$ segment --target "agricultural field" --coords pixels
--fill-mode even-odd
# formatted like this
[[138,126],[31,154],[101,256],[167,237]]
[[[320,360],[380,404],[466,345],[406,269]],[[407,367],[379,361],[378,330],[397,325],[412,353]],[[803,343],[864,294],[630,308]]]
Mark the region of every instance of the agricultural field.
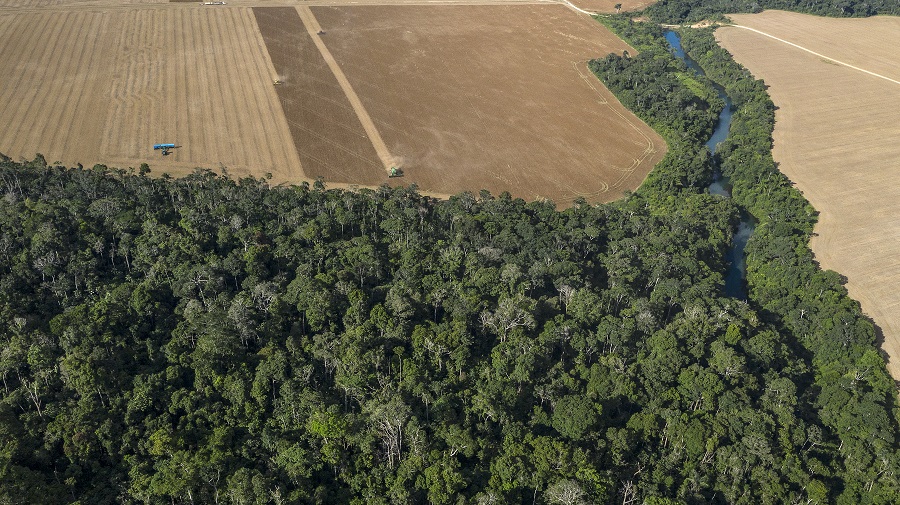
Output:
[[900,292],[896,288],[900,281],[900,186],[897,182],[900,154],[900,65],[895,49],[900,46],[900,18],[832,19],[769,10],[757,15],[731,15],[736,24],[759,31],[738,27],[720,28],[716,38],[734,57],[770,86],[768,91],[777,107],[774,156],[780,168],[799,188],[820,213],[811,247],[823,268],[835,270],[848,278],[847,288],[884,334],[883,350],[889,355],[888,367],[895,379],[900,379]]
[[[608,202],[637,187],[666,151],[664,141],[620,104],[585,67],[589,59],[632,49],[597,22],[560,4],[501,0],[477,6],[466,0],[448,5],[414,5],[406,0],[396,0],[397,5],[348,5],[344,3],[236,0],[220,6],[204,6],[196,2],[115,3],[102,0],[12,0],[0,3],[0,73],[11,77],[0,82],[0,120],[18,126],[0,131],[0,151],[18,160],[42,153],[50,163],[135,167],[147,162],[155,174],[183,175],[200,166],[238,176],[271,174],[274,183],[297,183],[321,177],[332,186],[416,183],[426,193],[442,195],[485,188],[496,194],[505,191],[527,199],[550,198],[564,205],[579,197]],[[176,143],[168,157],[151,149],[155,143]],[[403,169],[404,178],[388,179],[392,165]]]
[[666,150],[663,140],[622,106],[586,68],[586,62],[595,56],[632,49],[596,22],[558,5],[526,5],[518,6],[422,6],[310,7],[323,41],[366,108],[394,161],[406,172],[405,180],[440,193],[453,193],[464,189],[487,188],[495,194],[504,190],[527,199],[549,198],[564,204],[580,196],[592,201],[607,201],[620,197],[623,191],[636,188]]
[[[274,73],[252,14],[248,9],[209,9],[183,6],[175,9],[152,9],[41,11],[12,14],[0,11],[0,75],[9,76],[0,81],[0,120],[16,127],[0,129],[0,151],[14,158],[31,158],[39,151],[50,161],[91,166],[96,163],[133,168],[146,161],[155,173],[186,174],[195,167],[226,168],[233,176],[272,173],[275,181],[292,181],[303,175],[272,81]],[[166,158],[152,148],[153,144],[172,142],[179,146]]]
[[393,163],[364,108],[343,75],[340,68],[324,46],[319,35],[321,28],[316,26],[308,8],[278,7],[254,8],[259,27],[278,75],[277,91],[305,172],[309,177],[323,177],[330,181],[374,185],[384,182],[386,171]]
[[603,13],[612,13],[616,12],[616,5],[620,5],[620,12],[639,11],[656,2],[656,0],[568,0],[574,5],[582,9],[594,12]]

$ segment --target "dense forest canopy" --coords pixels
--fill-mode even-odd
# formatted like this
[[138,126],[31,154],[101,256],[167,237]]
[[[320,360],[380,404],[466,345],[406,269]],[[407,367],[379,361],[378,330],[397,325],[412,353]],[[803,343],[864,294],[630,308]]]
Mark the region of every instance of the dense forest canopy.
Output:
[[654,21],[664,23],[696,22],[708,18],[718,18],[727,13],[755,13],[767,9],[787,10],[825,16],[846,17],[864,17],[880,14],[900,15],[900,3],[896,0],[660,0],[646,9],[645,13]]
[[[322,184],[270,188],[263,179],[234,180],[203,170],[183,179],[151,178],[147,171],[49,166],[41,156],[30,162],[0,161],[0,503],[618,503],[671,504],[892,503],[900,493],[896,389],[877,350],[873,327],[845,292],[836,273],[819,271],[806,245],[816,214],[770,159],[773,110],[764,87],[715,45],[710,31],[685,31],[683,45],[729,93],[736,109],[731,134],[715,159],[735,185],[733,200],[706,193],[714,159],[703,145],[723,105],[705,82],[668,53],[659,28],[617,17],[606,22],[642,52],[634,57],[611,56],[591,62],[591,68],[619,98],[665,137],[671,150],[637,193],[611,205],[581,203],[559,212],[552,204],[467,192],[443,202],[420,196],[414,187],[329,191]],[[724,296],[725,255],[741,211],[759,221],[748,248],[748,301]]]

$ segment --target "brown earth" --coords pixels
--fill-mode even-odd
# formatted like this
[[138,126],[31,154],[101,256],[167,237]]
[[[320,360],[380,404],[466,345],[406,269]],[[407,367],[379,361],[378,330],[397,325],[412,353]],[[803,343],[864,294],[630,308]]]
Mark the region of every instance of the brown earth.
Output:
[[[0,13],[0,106],[0,122],[14,126],[0,129],[0,151],[16,158],[32,158],[36,152],[43,153],[50,162],[97,164],[125,167],[149,163],[156,174],[182,175],[199,166],[217,169],[224,166],[234,175],[273,173],[275,182],[295,180],[303,174],[272,82],[274,74],[250,9],[207,9],[183,5],[173,9],[156,9],[43,11],[14,14]],[[152,144],[171,142],[181,145],[165,158],[152,149]]]
[[[51,162],[128,167],[147,162],[156,174],[184,175],[196,167],[225,168],[234,176],[272,174],[275,182],[300,182],[321,174],[332,187],[385,182],[385,168],[399,160],[407,173],[392,184],[418,183],[423,192],[439,195],[484,188],[527,198],[552,198],[563,204],[581,195],[593,201],[614,199],[637,186],[665,151],[663,140],[621,106],[584,67],[587,59],[630,48],[594,21],[559,4],[531,5],[514,0],[487,0],[483,6],[464,5],[480,0],[450,0],[455,6],[412,5],[416,0],[396,0],[397,6],[299,8],[297,0],[232,0],[225,6],[156,2],[133,5],[130,0],[0,0],[0,75],[0,121],[16,127],[0,130],[0,152],[29,160],[39,151]],[[252,5],[290,6],[284,33],[263,39]],[[165,158],[151,145],[170,141],[180,145]],[[318,15],[324,16],[327,33],[318,36]],[[270,53],[280,37],[291,44]]]
[[596,22],[559,5],[524,5],[516,6],[443,6],[317,7],[310,8],[325,33],[321,38],[367,109],[393,157],[405,171],[404,181],[442,194],[486,188],[495,194],[504,191],[528,199],[548,198],[563,204],[582,196],[593,201],[610,201],[637,187],[665,151],[664,141],[622,107],[585,67],[588,59],[632,49]]
[[330,181],[376,185],[386,180],[384,169],[368,136],[345,93],[314,42],[295,7],[262,7],[252,9],[281,83],[276,89],[305,173],[309,177],[322,177]]
[[[731,15],[736,23],[779,37],[782,41],[742,28],[720,28],[716,39],[743,64],[770,86],[769,93],[777,106],[774,155],[782,172],[788,176],[821,214],[811,246],[822,267],[840,272],[848,278],[847,289],[884,333],[882,347],[889,357],[888,370],[900,381],[900,289],[900,219],[900,185],[896,184],[900,161],[900,64],[895,52],[900,45],[900,18],[832,19],[769,10],[758,15]],[[812,54],[790,43],[819,54]]]

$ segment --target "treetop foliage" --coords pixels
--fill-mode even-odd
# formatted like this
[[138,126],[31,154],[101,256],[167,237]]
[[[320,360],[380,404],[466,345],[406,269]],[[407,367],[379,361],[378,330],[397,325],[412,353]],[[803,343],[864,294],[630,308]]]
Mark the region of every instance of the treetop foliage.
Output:
[[[49,166],[41,156],[28,163],[0,162],[0,503],[747,503],[890,503],[900,493],[896,391],[874,344],[874,330],[833,273],[818,270],[806,245],[816,215],[770,160],[772,108],[763,86],[709,45],[710,33],[684,34],[684,44],[716,80],[724,79],[737,108],[729,142],[716,156],[735,185],[733,200],[706,193],[713,159],[702,144],[720,109],[703,79],[688,81],[652,26],[621,25],[655,48],[630,58],[614,56],[592,62],[591,67],[623,101],[667,137],[670,153],[637,192],[617,203],[556,210],[552,203],[465,192],[443,202],[420,196],[414,187],[329,191],[321,184],[270,188],[263,179],[232,180],[203,170],[182,179],[150,178],[147,171]],[[752,212],[759,224],[748,248],[748,301],[724,296],[725,256],[741,211]]]
[[660,0],[650,6],[644,11],[652,21],[663,23],[676,23],[695,22],[705,19],[717,19],[728,13],[756,13],[768,9],[787,10],[825,16],[844,17],[866,17],[879,14],[892,15],[900,15],[900,4],[895,0]]

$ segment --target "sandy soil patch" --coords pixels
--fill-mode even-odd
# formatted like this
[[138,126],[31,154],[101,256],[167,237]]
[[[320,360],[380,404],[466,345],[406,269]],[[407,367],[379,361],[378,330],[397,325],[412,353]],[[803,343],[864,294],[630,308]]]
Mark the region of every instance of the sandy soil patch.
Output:
[[585,67],[589,59],[630,48],[596,22],[559,5],[526,5],[518,6],[439,6],[311,7],[324,33],[322,38],[367,109],[391,153],[405,170],[404,183],[414,182],[424,189],[445,193],[486,188],[496,194],[505,191],[527,199],[546,198],[565,204],[580,196],[596,201],[612,200],[637,187],[665,151],[665,144],[653,131],[624,109]]
[[[890,357],[888,367],[895,379],[900,379],[900,289],[900,219],[900,185],[896,184],[900,160],[900,85],[886,79],[900,80],[900,62],[895,53],[900,44],[900,18],[890,17],[842,20],[771,11],[756,15],[732,15],[736,23],[754,28],[823,55],[819,56],[743,28],[720,28],[716,37],[737,59],[770,86],[769,93],[777,106],[774,155],[781,168],[821,213],[811,246],[822,266],[839,272],[848,278],[847,289],[882,330],[885,340],[882,347]],[[845,66],[841,62],[879,74],[882,78]]]
[[[39,151],[50,161],[90,166],[96,163],[125,167],[149,163],[156,174],[167,172],[173,175],[188,173],[195,167],[226,168],[235,175],[272,173],[276,181],[296,179],[301,169],[271,79],[274,74],[250,9],[226,9],[208,10],[184,6],[174,9],[155,9],[44,11],[0,15],[0,89],[0,121],[16,127],[0,129],[0,152],[30,159]],[[166,157],[152,150],[152,144],[171,142],[181,146]]]

